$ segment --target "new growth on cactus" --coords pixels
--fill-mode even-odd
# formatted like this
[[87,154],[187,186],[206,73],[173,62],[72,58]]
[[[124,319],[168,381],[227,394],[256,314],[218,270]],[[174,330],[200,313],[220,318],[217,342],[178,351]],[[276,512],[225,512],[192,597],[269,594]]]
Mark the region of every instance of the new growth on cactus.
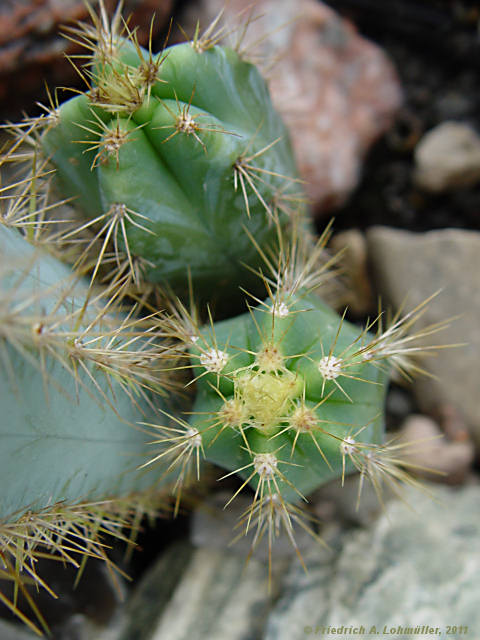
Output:
[[[304,508],[310,493],[327,481],[355,471],[372,482],[381,500],[382,481],[395,488],[410,480],[399,444],[384,442],[384,397],[392,370],[406,376],[423,371],[415,361],[436,347],[422,345],[422,339],[443,328],[443,323],[409,333],[424,312],[424,304],[385,323],[382,313],[363,327],[354,326],[327,304],[328,288],[336,285],[338,256],[328,257],[329,227],[317,241],[310,236],[304,202],[285,127],[272,106],[265,81],[245,56],[240,40],[234,49],[218,44],[227,31],[217,18],[202,36],[198,28],[191,42],[163,48],[157,55],[141,46],[118,9],[110,22],[101,0],[98,17],[91,9],[92,24],[69,29],[68,36],[87,51],[72,61],[88,87],[60,105],[54,93],[42,116],[7,126],[14,139],[0,160],[0,167],[17,166],[15,178],[0,189],[0,401],[3,415],[0,424],[0,578],[14,584],[10,594],[0,592],[0,599],[38,633],[47,626],[25,586],[30,578],[49,589],[35,567],[37,558],[52,554],[82,568],[78,555],[106,558],[102,534],[125,538],[124,526],[136,533],[143,513],[153,513],[173,498],[174,516],[187,489],[201,478],[204,461],[222,467],[221,479],[236,474],[241,481],[226,507],[243,491],[252,494],[251,504],[238,521],[239,535],[252,534],[252,552],[264,536],[271,550],[282,530],[298,552],[294,527],[301,527],[319,541],[317,523]],[[37,623],[16,605],[22,591]]]

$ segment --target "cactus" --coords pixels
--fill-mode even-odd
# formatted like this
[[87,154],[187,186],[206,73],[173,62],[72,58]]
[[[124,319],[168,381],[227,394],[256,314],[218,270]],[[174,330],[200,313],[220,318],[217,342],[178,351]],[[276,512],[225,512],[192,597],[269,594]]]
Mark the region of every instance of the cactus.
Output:
[[330,269],[339,257],[324,261],[324,249],[329,233],[328,228],[313,246],[303,235],[294,235],[288,245],[283,245],[272,260],[262,253],[268,275],[260,274],[269,295],[245,314],[201,327],[179,301],[167,324],[189,354],[197,391],[194,406],[188,421],[179,421],[173,438],[167,425],[157,443],[165,448],[152,461],[164,458],[172,448],[188,465],[194,454],[228,470],[223,479],[237,473],[243,480],[227,505],[248,485],[253,493],[251,505],[241,519],[245,534],[253,530],[252,550],[267,531],[270,548],[283,527],[296,549],[293,526],[296,521],[316,538],[315,531],[308,525],[309,515],[300,508],[310,493],[329,480],[340,478],[343,486],[345,474],[360,471],[359,500],[365,477],[371,481],[381,502],[384,482],[398,492],[403,483],[418,484],[408,473],[409,463],[402,455],[413,443],[384,442],[384,398],[391,373],[408,377],[421,371],[415,359],[437,349],[434,345],[422,346],[422,339],[442,329],[445,323],[429,326],[415,333],[412,328],[422,315],[427,301],[403,316],[398,314],[383,327],[382,314],[362,328],[352,325],[325,303],[318,294],[335,272]]
[[75,552],[104,558],[105,554],[97,540],[103,529],[121,536],[121,526],[125,526],[155,499],[166,501],[168,475],[163,467],[139,471],[139,467],[148,454],[151,435],[137,423],[153,419],[165,405],[164,396],[169,387],[159,372],[163,346],[154,341],[148,319],[135,317],[135,308],[124,314],[117,308],[122,288],[99,293],[89,288],[86,282],[58,260],[35,249],[16,231],[0,225],[0,404],[2,408],[0,461],[1,491],[0,499],[0,538],[2,545],[3,577],[8,576],[23,588],[20,570],[35,575],[35,547],[38,554],[43,546],[74,564]]
[[[77,553],[107,559],[101,540],[102,532],[123,538],[122,527],[131,526],[134,534],[142,514],[164,506],[167,494],[174,497],[173,513],[177,514],[184,488],[200,477],[203,460],[224,468],[226,477],[237,473],[240,484],[229,503],[247,486],[254,498],[239,522],[245,534],[252,533],[252,549],[267,535],[270,549],[283,528],[295,548],[294,524],[302,527],[318,540],[317,525],[302,506],[311,492],[329,480],[360,471],[359,497],[365,477],[371,480],[381,500],[382,481],[397,489],[404,482],[413,483],[398,444],[384,441],[384,396],[392,370],[408,377],[422,370],[411,358],[428,354],[435,346],[422,347],[422,339],[444,327],[444,323],[410,334],[425,305],[384,323],[382,314],[362,328],[352,325],[325,302],[328,282],[336,284],[336,258],[325,257],[330,228],[316,242],[310,237],[286,130],[271,104],[265,84],[257,70],[235,50],[219,46],[214,24],[190,43],[172,46],[155,55],[142,48],[116,12],[110,25],[101,1],[99,17],[70,31],[70,37],[89,49],[87,65],[79,70],[89,88],[58,107],[54,98],[43,115],[9,127],[15,138],[0,164],[19,164],[19,176],[0,190],[5,205],[0,218],[0,400],[4,417],[1,425],[0,576],[16,583],[11,600],[0,592],[0,599],[37,632],[40,628],[16,607],[18,589],[23,592],[42,629],[46,624],[25,587],[25,574],[47,589],[34,563],[45,550],[77,565]],[[211,309],[231,310],[246,299],[238,293],[239,284],[246,293],[248,312],[221,320]],[[183,415],[184,395],[194,407]],[[208,301],[205,315],[197,300]]]
[[[164,284],[178,292],[186,292],[189,273],[197,296],[210,301],[217,296],[226,307],[226,297],[253,280],[243,265],[259,266],[258,255],[248,237],[251,233],[264,248],[275,238],[275,220],[285,227],[294,213],[301,216],[301,195],[287,132],[270,99],[266,85],[258,70],[232,49],[215,44],[215,39],[195,37],[193,42],[171,46],[156,54],[142,48],[128,28],[121,37],[118,19],[110,25],[97,19],[94,28],[74,29],[71,37],[91,50],[91,57],[80,71],[89,88],[39,120],[34,146],[56,169],[54,185],[85,218],[81,230],[92,229],[98,242],[94,278],[110,246],[119,262],[126,260],[133,279]],[[76,238],[71,230],[59,235],[59,241]],[[136,261],[143,262],[140,275]]]
[[[160,393],[164,393],[165,384],[159,373],[155,378],[155,360],[160,361],[162,347],[149,340],[147,324],[116,312],[111,298],[105,304],[105,294],[92,296],[83,282],[69,274],[69,268],[48,256],[36,256],[34,248],[13,231],[0,226],[2,281],[2,306],[0,328],[3,337],[0,401],[3,409],[1,465],[4,490],[0,498],[0,518],[5,519],[26,509],[40,510],[53,502],[78,500],[82,496],[96,498],[122,491],[141,489],[153,482],[146,476],[133,480],[125,474],[129,467],[136,468],[145,454],[146,433],[130,428],[144,415],[151,416],[162,407]],[[5,480],[23,466],[31,472],[10,484]],[[155,401],[150,397],[157,390]]]

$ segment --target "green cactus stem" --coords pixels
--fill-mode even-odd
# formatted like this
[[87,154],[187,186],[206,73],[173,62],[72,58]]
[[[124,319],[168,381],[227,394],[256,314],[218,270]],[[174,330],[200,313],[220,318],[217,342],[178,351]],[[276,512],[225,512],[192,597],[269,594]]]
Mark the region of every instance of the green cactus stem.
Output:
[[82,73],[90,88],[57,108],[40,124],[45,128],[36,144],[56,168],[55,184],[87,220],[81,229],[91,228],[99,242],[95,275],[108,249],[115,251],[118,261],[128,261],[131,273],[138,279],[134,261],[142,259],[144,279],[166,285],[178,292],[186,292],[189,273],[196,293],[205,299],[229,295],[241,285],[252,283],[252,275],[242,266],[259,267],[259,255],[248,237],[252,235],[263,249],[276,238],[276,221],[284,228],[292,216],[302,216],[302,198],[287,131],[272,105],[266,84],[257,69],[232,49],[199,39],[167,48],[155,55],[139,46],[133,34],[108,33],[105,26],[97,22],[97,29],[79,30],[76,35],[93,53]]
[[389,367],[378,367],[368,359],[368,343],[374,338],[343,320],[317,298],[300,291],[285,308],[272,310],[262,306],[243,316],[214,324],[214,343],[204,334],[192,350],[198,382],[198,391],[192,424],[199,432],[206,458],[227,469],[238,472],[256,491],[259,499],[277,492],[288,502],[304,497],[325,482],[353,469],[348,454],[357,440],[364,449],[370,444],[381,444],[383,433],[383,406]]

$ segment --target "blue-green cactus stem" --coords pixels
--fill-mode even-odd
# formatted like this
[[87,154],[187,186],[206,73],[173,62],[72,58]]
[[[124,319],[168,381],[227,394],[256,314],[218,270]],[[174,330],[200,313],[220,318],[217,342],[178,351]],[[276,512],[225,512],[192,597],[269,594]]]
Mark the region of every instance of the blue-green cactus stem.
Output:
[[[0,405],[3,411],[0,426],[0,475],[2,479],[0,497],[0,522],[16,520],[27,510],[35,512],[60,502],[70,505],[82,501],[118,497],[153,486],[162,478],[166,468],[159,465],[154,469],[137,471],[147,456],[152,436],[136,424],[142,420],[151,419],[163,405],[161,397],[146,391],[141,379],[138,385],[133,368],[131,379],[121,365],[122,353],[113,351],[122,340],[142,358],[143,340],[131,341],[134,334],[131,326],[123,325],[124,317],[109,307],[108,314],[100,307],[107,302],[94,296],[86,284],[61,263],[31,246],[16,231],[0,226],[0,302]],[[110,322],[119,328],[112,334]],[[88,357],[90,347],[95,354]],[[130,355],[124,354],[129,364]]]

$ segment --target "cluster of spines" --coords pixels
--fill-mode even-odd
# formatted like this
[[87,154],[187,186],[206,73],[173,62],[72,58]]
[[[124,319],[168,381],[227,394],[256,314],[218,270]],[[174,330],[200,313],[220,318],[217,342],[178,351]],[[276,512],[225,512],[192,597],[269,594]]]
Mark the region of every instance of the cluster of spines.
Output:
[[[53,504],[39,511],[26,511],[15,522],[0,524],[0,578],[13,585],[11,598],[0,590],[0,601],[38,635],[49,634],[49,627],[37,605],[31,589],[31,583],[44,590],[54,598],[59,597],[43,578],[37,567],[40,560],[58,560],[77,569],[76,581],[80,580],[86,561],[90,558],[104,561],[115,583],[116,575],[126,575],[107,555],[113,539],[125,544],[128,555],[132,550],[144,518],[156,519],[159,515],[171,513],[171,501],[167,492],[160,492],[156,489],[109,500],[82,502],[72,505],[61,503]],[[28,613],[19,608],[19,595],[30,609]]]
[[[440,345],[422,346],[423,339],[445,328],[447,323],[440,323],[415,330],[415,325],[423,315],[428,300],[403,315],[397,314],[385,323],[381,312],[345,347],[336,347],[346,314],[338,318],[338,326],[331,344],[322,348],[322,358],[313,359],[308,352],[285,354],[282,344],[285,331],[276,331],[277,324],[302,313],[308,316],[308,309],[302,309],[302,301],[337,276],[336,265],[339,256],[329,256],[325,248],[329,238],[329,229],[307,250],[302,245],[304,236],[293,234],[290,244],[282,237],[282,246],[276,257],[265,256],[265,273],[259,273],[265,285],[267,296],[264,300],[256,299],[256,309],[249,306],[252,322],[261,341],[259,350],[242,349],[229,344],[233,336],[219,340],[211,317],[208,325],[201,327],[195,307],[188,308],[180,301],[170,304],[169,313],[162,319],[161,328],[165,336],[179,340],[179,357],[191,360],[178,366],[193,370],[193,382],[207,380],[207,386],[218,396],[220,407],[207,415],[193,412],[188,420],[179,419],[173,430],[160,424],[149,424],[161,436],[151,442],[162,449],[145,464],[171,457],[170,471],[178,470],[176,489],[179,500],[184,480],[200,474],[201,458],[209,459],[209,448],[226,431],[236,435],[236,445],[247,454],[249,461],[219,478],[240,474],[244,480],[225,507],[248,485],[254,487],[252,503],[238,521],[244,536],[253,530],[252,552],[264,536],[267,540],[270,554],[275,539],[283,530],[299,555],[294,536],[295,523],[318,539],[315,521],[301,505],[308,501],[288,478],[288,468],[299,466],[291,461],[300,436],[306,435],[313,442],[318,454],[318,460],[332,471],[332,463],[321,444],[330,439],[330,447],[337,451],[335,463],[340,459],[341,470],[337,473],[343,486],[346,470],[359,472],[358,504],[366,477],[371,482],[382,505],[382,487],[386,486],[401,497],[401,485],[423,486],[408,472],[420,469],[407,460],[408,451],[419,446],[418,442],[396,443],[394,439],[383,444],[362,438],[371,424],[334,423],[320,417],[322,407],[337,389],[348,402],[352,402],[342,382],[350,379],[367,385],[380,383],[362,377],[358,372],[367,363],[385,373],[394,371],[403,376],[423,372],[417,359],[434,352]],[[322,379],[321,398],[316,402],[306,401],[305,386],[291,364],[300,358],[308,359]],[[249,442],[248,434],[252,429],[261,432],[268,440],[267,449],[256,451]],[[288,431],[293,434],[291,448],[276,445],[276,438]],[[270,332],[260,327],[255,314],[259,311],[269,316]]]
[[[45,364],[48,357],[57,360],[77,383],[81,384],[80,372],[84,372],[94,384],[100,395],[99,401],[107,402],[115,412],[114,398],[110,399],[96,382],[96,376],[100,373],[118,382],[135,403],[139,397],[148,400],[150,392],[164,394],[178,388],[178,384],[163,374],[165,357],[171,357],[169,343],[159,341],[156,334],[156,314],[141,315],[141,304],[126,307],[121,286],[98,290],[87,288],[80,277],[72,273],[70,277],[40,291],[22,290],[22,281],[35,274],[36,262],[42,254],[35,254],[26,262],[19,257],[17,264],[0,260],[0,278],[18,271],[12,286],[0,289],[0,346],[2,363],[7,371],[13,371],[5,345],[10,345],[42,372],[47,393],[50,381]],[[83,305],[74,304],[75,298],[87,294]],[[51,306],[47,313],[44,306]],[[54,299],[54,305],[46,305]]]

